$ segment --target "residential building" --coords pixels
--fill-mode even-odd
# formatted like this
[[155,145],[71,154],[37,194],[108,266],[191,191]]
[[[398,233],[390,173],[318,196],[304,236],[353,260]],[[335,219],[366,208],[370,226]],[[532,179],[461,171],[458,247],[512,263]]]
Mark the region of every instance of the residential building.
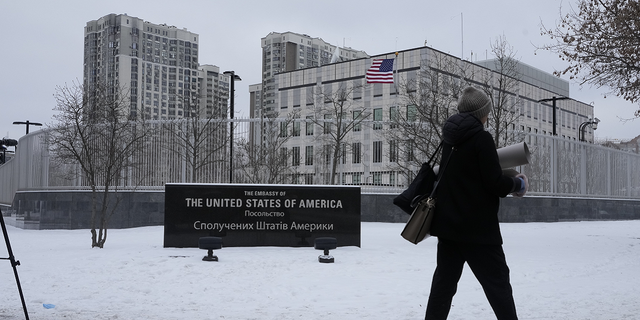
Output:
[[226,118],[227,112],[227,103],[229,96],[230,87],[229,82],[229,76],[221,73],[219,67],[212,65],[201,65],[199,69],[198,81],[200,90],[200,101],[199,105],[204,113],[200,115],[204,117],[222,118]]
[[260,116],[259,110],[262,105],[262,84],[254,84],[249,86],[250,101],[249,99],[250,114],[249,117],[252,118],[259,118]]
[[[208,65],[201,67],[199,63],[199,34],[165,24],[157,24],[124,14],[109,14],[98,19],[87,22],[84,31],[84,61],[83,82],[86,87],[91,87],[100,82],[130,91],[130,108],[129,113],[131,117],[143,116],[149,119],[171,119],[182,118],[197,102],[206,104],[198,108],[201,112],[216,113],[228,96],[228,77],[221,76],[217,67]],[[204,81],[204,93],[200,88]]]
[[278,73],[288,72],[300,69],[318,67],[332,63],[368,57],[366,52],[346,47],[339,47],[324,41],[320,38],[314,38],[308,35],[289,32],[280,33],[272,32],[265,37],[261,39],[262,55],[262,88],[260,104],[255,105],[255,109],[250,110],[251,117],[278,116],[280,111],[276,107],[278,103],[276,102],[275,77]]

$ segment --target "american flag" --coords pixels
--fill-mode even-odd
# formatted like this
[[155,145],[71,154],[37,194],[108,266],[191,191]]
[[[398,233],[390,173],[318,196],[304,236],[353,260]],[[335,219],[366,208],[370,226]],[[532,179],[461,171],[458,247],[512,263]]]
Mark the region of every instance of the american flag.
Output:
[[374,59],[371,66],[366,73],[366,79],[367,83],[394,83],[393,74],[393,67],[394,59]]

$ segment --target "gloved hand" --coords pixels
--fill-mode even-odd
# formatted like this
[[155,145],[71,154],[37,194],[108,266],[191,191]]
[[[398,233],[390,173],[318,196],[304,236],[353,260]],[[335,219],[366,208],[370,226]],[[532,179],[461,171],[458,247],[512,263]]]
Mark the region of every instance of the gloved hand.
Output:
[[517,197],[522,197],[525,195],[528,190],[528,186],[529,187],[527,176],[521,173],[517,175],[516,174],[515,178],[520,178],[524,181],[524,185],[522,189],[521,187],[521,190],[513,193],[514,196]]

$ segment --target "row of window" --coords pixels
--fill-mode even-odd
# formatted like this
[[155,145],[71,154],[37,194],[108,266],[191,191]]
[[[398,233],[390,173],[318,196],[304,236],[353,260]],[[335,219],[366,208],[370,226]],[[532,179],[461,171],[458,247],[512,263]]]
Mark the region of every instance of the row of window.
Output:
[[[351,163],[356,164],[362,163],[362,142],[355,142],[350,145],[351,150]],[[383,147],[382,141],[373,141],[373,149],[372,153],[373,159],[373,163],[382,163]],[[301,165],[301,147],[297,146],[291,148],[291,166],[297,166]],[[314,146],[305,146],[304,165],[309,166],[314,165]],[[321,154],[321,160],[324,160],[325,164],[329,163],[333,153],[330,145],[324,145],[323,151]],[[340,151],[340,164],[346,164],[347,156],[347,149],[346,145],[343,145]],[[287,155],[287,148],[283,147],[281,150],[283,155]],[[283,157],[283,162],[284,160],[288,166],[288,161],[287,157]]]
[[[188,41],[187,41],[172,39],[164,38],[166,37],[155,36],[151,34],[143,34],[143,38],[145,38],[148,40],[154,40],[157,42],[168,43],[168,44],[173,46],[177,45],[186,47],[187,48],[192,48],[197,49],[198,47],[197,43],[192,43]],[[194,42],[196,39],[196,37],[194,37]],[[157,33],[157,28],[156,31]],[[167,34],[168,36],[168,31]]]
[[[364,172],[345,172],[343,173],[339,173],[337,177],[338,179],[337,183],[343,185],[358,185],[365,184],[384,185],[395,186],[397,183],[397,172],[372,172],[367,176],[365,176]],[[296,173],[298,174],[293,174],[288,178],[291,184],[309,184],[309,185],[321,183],[326,183],[329,179],[329,174],[326,173],[321,175],[324,181],[316,181],[318,175],[313,173]],[[382,180],[384,176],[388,177],[387,181]]]
[[[395,186],[397,182],[397,172],[371,172],[369,176],[365,176],[364,172],[345,172],[338,174],[338,184],[347,185],[356,185],[367,184],[382,185],[386,184],[390,186]],[[313,173],[296,173],[298,174],[293,174],[288,178],[291,184],[309,184],[309,185],[321,183],[326,183],[329,179],[329,174],[323,174],[322,177],[325,181],[315,181],[318,175]],[[382,180],[384,176],[389,176],[387,181]]]
[[[293,121],[290,133],[289,132],[289,124],[285,122],[281,122],[279,137],[286,137],[289,135],[296,137],[301,135],[301,121]],[[383,130],[383,108],[377,108],[373,110],[373,130]],[[314,135],[314,127],[316,123],[309,121],[305,121],[305,135],[310,136]],[[410,105],[407,109],[407,118],[411,121],[416,121],[416,108]],[[323,130],[323,134],[330,134],[334,123],[330,121],[326,121],[322,126]],[[399,110],[398,107],[390,107],[390,119],[397,119]],[[352,112],[353,120],[356,122],[361,119],[363,110],[357,110]],[[356,123],[353,127],[352,132],[359,132],[363,129],[361,123]],[[331,115],[325,115],[324,120],[331,120]],[[306,119],[313,119],[313,116],[307,116]],[[391,128],[396,128],[392,123]],[[344,122],[343,127],[348,124]]]

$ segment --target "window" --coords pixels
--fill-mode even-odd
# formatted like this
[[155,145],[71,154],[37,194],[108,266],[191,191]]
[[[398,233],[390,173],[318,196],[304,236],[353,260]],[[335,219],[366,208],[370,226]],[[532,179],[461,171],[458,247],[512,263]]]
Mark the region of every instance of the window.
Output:
[[406,117],[408,122],[413,122],[417,120],[417,110],[416,106],[412,105],[408,105],[410,106],[407,106],[407,115]]
[[352,163],[361,163],[361,143],[359,142],[352,144]]
[[[310,121],[307,121],[306,124],[306,135],[311,135],[311,137],[314,133],[314,123]],[[306,119],[313,119],[313,116],[307,116]]]
[[382,162],[382,141],[374,141],[373,144],[373,161],[374,163],[378,163]]
[[389,110],[389,118],[391,123],[390,126],[391,129],[394,129],[398,127],[399,118],[398,107],[396,106],[392,106]]
[[414,159],[414,144],[415,144],[414,140],[410,139],[406,141],[407,147],[406,145],[407,155],[406,161],[413,161]]
[[313,146],[306,146],[305,149],[305,165],[313,165]]
[[382,97],[383,93],[383,87],[381,83],[374,83],[373,86],[373,96],[376,97]]
[[280,161],[281,165],[286,166],[287,164],[287,155],[288,151],[286,147],[281,147],[280,150]]
[[299,166],[300,164],[300,147],[295,146],[297,147],[292,147],[292,166]]
[[398,144],[397,140],[393,140],[389,141],[389,161],[392,162],[397,162],[398,160]]
[[329,115],[324,115],[325,122],[323,124],[324,129],[323,132],[325,134],[330,134],[331,132],[331,127],[332,123],[328,120],[331,120],[331,116]]
[[380,172],[375,172],[371,175],[373,175],[373,184],[376,185],[381,185],[382,183],[382,173]]
[[354,132],[358,132],[361,131],[360,116],[361,118],[362,112],[361,110],[355,110],[357,111],[353,111],[353,117],[354,123],[358,123],[355,125],[354,124],[353,130]]
[[383,117],[382,108],[377,108],[373,110],[373,121],[374,119],[373,128],[375,130],[381,130],[382,128],[382,123]]
[[357,100],[362,99],[363,93],[363,89],[361,81],[354,81],[353,86],[354,86],[353,91],[353,100]]
[[314,87],[307,87],[306,90],[306,105],[309,106],[313,105],[314,103]]
[[331,160],[332,156],[332,150],[331,145],[323,145],[324,152],[324,162],[325,164],[329,164]]
[[306,174],[304,175],[305,183],[306,184],[310,185],[313,184],[313,174]]
[[292,136],[300,136],[301,128],[301,126],[300,119],[294,119],[293,125]]
[[287,137],[287,123],[285,122],[280,122],[280,130],[279,137]]

